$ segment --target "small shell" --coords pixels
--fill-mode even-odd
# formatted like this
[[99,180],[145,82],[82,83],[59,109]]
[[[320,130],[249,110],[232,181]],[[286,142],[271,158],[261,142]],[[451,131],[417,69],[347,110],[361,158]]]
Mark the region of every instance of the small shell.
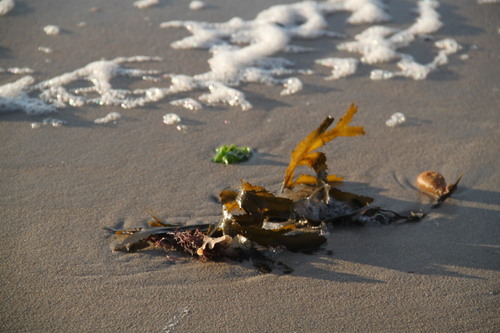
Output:
[[445,178],[440,173],[432,171],[425,171],[420,174],[417,178],[417,187],[424,192],[433,196],[439,198],[443,196],[448,193],[448,189]]

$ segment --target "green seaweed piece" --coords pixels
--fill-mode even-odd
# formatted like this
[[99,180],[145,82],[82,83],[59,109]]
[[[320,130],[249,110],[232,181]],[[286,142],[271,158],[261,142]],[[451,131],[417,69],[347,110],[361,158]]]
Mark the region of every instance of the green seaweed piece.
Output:
[[248,160],[251,155],[251,151],[250,147],[239,147],[233,144],[231,145],[224,145],[215,149],[216,153],[212,160],[213,162],[218,163],[231,164],[243,162]]

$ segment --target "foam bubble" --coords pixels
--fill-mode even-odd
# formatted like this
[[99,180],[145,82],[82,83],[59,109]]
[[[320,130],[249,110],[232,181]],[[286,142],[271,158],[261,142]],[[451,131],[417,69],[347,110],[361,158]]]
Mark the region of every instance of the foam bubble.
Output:
[[58,35],[61,31],[60,27],[59,27],[56,25],[48,25],[44,27],[43,26],[43,31],[48,35]]
[[158,4],[159,2],[159,0],[138,0],[140,1],[136,1],[132,4],[136,7],[140,9],[144,9]]
[[5,15],[11,11],[15,6],[15,2],[12,0],[0,0],[0,15]]
[[121,114],[117,112],[110,112],[112,113],[108,113],[105,117],[95,119],[94,122],[94,123],[99,124],[106,124],[111,122],[115,122],[120,119],[121,119]]
[[328,80],[334,80],[354,74],[357,70],[358,60],[354,58],[326,58],[322,59],[319,59],[315,61],[318,64],[328,67],[332,68],[332,75],[326,78]]
[[446,54],[453,54],[461,50],[462,46],[455,40],[451,38],[447,38],[435,42],[434,44],[437,48],[442,50]]
[[209,89],[210,93],[201,95],[198,99],[209,105],[226,104],[232,106],[239,106],[244,111],[251,109],[252,105],[246,100],[245,95],[241,92],[235,89],[229,87],[219,82],[214,82],[209,85]]
[[188,130],[188,127],[187,126],[183,124],[180,124],[176,126],[176,129],[181,132],[185,132],[184,133]]
[[44,53],[49,54],[53,52],[52,48],[48,47],[39,46],[37,50]]
[[344,2],[345,8],[353,12],[351,16],[348,18],[348,22],[352,24],[360,24],[371,23],[384,22],[389,20],[392,18],[385,11],[385,6],[382,1],[358,0],[350,0]]
[[406,121],[406,119],[405,115],[399,112],[395,112],[386,122],[386,126],[390,127],[394,127],[398,126],[402,124]]
[[202,1],[194,0],[196,1],[191,1],[189,5],[189,9],[192,10],[201,10],[205,8],[206,4]]
[[176,125],[180,123],[181,121],[181,119],[177,114],[173,113],[168,113],[163,116],[163,123],[165,123],[167,125]]
[[186,98],[182,99],[179,99],[171,101],[170,104],[174,106],[180,106],[192,111],[197,111],[202,109],[202,105],[197,101],[191,98]]
[[283,86],[286,88],[280,92],[280,95],[285,95],[283,96],[294,94],[303,89],[303,84],[301,80],[295,77],[291,77],[293,78],[289,78],[284,81]]

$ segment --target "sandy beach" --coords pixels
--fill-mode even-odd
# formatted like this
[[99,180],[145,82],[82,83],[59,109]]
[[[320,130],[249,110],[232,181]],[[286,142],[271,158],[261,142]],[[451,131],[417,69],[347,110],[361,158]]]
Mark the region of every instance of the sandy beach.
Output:
[[[442,0],[438,9],[443,26],[431,36],[436,39],[453,38],[463,47],[421,81],[402,77],[377,81],[370,79],[370,70],[395,68],[395,61],[380,65],[360,64],[355,74],[336,80],[325,80],[332,70],[314,63],[316,59],[337,56],[361,57],[335,48],[341,41],[334,38],[294,39],[292,44],[315,49],[305,53],[291,53],[284,56],[298,67],[314,71],[310,75],[292,74],[303,82],[303,89],[291,95],[280,95],[283,86],[248,82],[236,87],[253,106],[250,110],[220,104],[193,111],[169,103],[176,98],[198,98],[202,91],[185,91],[129,110],[116,105],[65,106],[48,115],[31,116],[21,111],[0,112],[0,219],[3,231],[0,246],[0,332],[330,332],[498,332],[500,328],[500,175],[499,171],[500,113],[500,4],[480,4],[471,0]],[[337,139],[321,148],[328,156],[329,171],[346,179],[340,189],[374,197],[375,205],[398,211],[429,209],[429,198],[415,190],[415,178],[424,170],[438,170],[451,182],[464,175],[454,195],[420,222],[376,227],[330,228],[327,243],[315,254],[284,252],[276,254],[278,260],[293,268],[292,274],[260,273],[249,261],[204,263],[156,250],[125,253],[112,251],[114,240],[102,227],[128,227],[145,225],[152,212],[167,222],[186,224],[216,223],[222,212],[216,197],[223,188],[238,188],[241,179],[275,192],[279,191],[292,148],[328,115],[340,118],[353,102],[360,107],[352,125],[365,127],[366,136]],[[174,49],[170,44],[191,34],[184,28],[160,29],[160,23],[175,20],[225,22],[236,16],[249,21],[271,5],[293,3],[285,0],[207,0],[203,10],[189,10],[187,1],[163,0],[151,7],[138,9],[132,0],[83,1],[69,0],[24,0],[0,18],[0,68],[30,67],[35,82],[42,82],[102,59],[139,56],[162,57],[160,61],[128,63],[124,67],[158,71],[159,82],[125,77],[112,78],[113,87],[128,90],[170,85],[164,73],[192,75],[208,71],[209,51],[197,49]],[[250,146],[255,153],[248,162],[227,166],[211,162],[215,148],[223,144]],[[392,19],[382,25],[407,28],[415,19],[415,1],[390,1],[385,4]],[[370,25],[348,25],[346,12],[327,16],[328,29],[342,33],[348,41]],[[438,51],[424,38],[399,51],[411,54],[422,63],[430,63]],[[162,122],[165,113],[177,113],[182,120],[183,131]],[[391,129],[384,124],[394,112],[404,113],[406,122]],[[0,88],[25,76],[7,71],[0,73]],[[112,112],[120,112],[120,120],[101,125],[93,121]],[[66,122],[60,128],[41,124],[49,116]],[[49,35],[42,30],[47,24],[61,27],[59,35]],[[81,86],[82,78],[67,85]]]

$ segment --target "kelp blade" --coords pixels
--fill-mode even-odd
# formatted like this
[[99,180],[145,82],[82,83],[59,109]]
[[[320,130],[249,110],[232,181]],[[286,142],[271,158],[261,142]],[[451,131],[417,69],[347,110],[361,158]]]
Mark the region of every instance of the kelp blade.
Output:
[[348,126],[357,110],[356,106],[352,104],[346,113],[332,130],[326,131],[333,122],[333,117],[327,117],[318,128],[311,132],[305,139],[300,142],[292,152],[290,162],[285,172],[285,177],[283,181],[283,188],[291,189],[298,183],[293,180],[294,171],[298,165],[305,165],[314,169],[320,177],[321,172],[326,172],[326,159],[322,153],[311,153],[336,137],[343,136],[347,137],[351,136],[364,135],[365,133],[363,127]]
[[236,223],[232,223],[228,228],[227,231],[231,233],[238,234],[245,237],[254,242],[266,247],[274,247],[283,246],[291,251],[304,251],[313,250],[319,248],[322,244],[326,242],[326,238],[316,232],[302,232],[291,234],[287,234],[291,232],[287,227],[275,230],[269,230],[248,226],[241,226]]
[[330,196],[336,200],[345,202],[356,208],[361,208],[367,206],[373,202],[375,200],[371,197],[359,195],[353,193],[347,192],[342,191],[336,188],[331,188],[329,192]]
[[257,216],[262,216],[262,218],[281,219],[285,220],[289,218],[291,210],[293,205],[293,201],[289,199],[275,196],[262,187],[254,186],[248,183],[243,182],[241,190],[237,198],[237,200],[242,208],[249,214]]
[[[315,177],[310,175],[300,174],[294,182],[294,186],[302,184],[307,185],[319,185],[317,182],[317,177]],[[331,175],[327,175],[325,182],[330,183],[343,181],[344,178],[342,177],[337,176],[333,174],[329,174]]]

